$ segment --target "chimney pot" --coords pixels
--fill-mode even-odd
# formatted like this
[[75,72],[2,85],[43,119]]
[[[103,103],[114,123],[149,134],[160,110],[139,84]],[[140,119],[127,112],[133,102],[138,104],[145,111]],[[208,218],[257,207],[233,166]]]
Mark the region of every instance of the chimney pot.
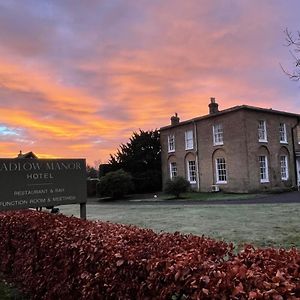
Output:
[[180,120],[177,113],[175,111],[175,116],[172,116],[171,119],[171,125],[173,126],[179,124]]
[[209,108],[209,114],[214,114],[218,112],[219,112],[218,105],[216,102],[214,97],[211,97],[210,99],[211,101],[209,105],[208,104]]

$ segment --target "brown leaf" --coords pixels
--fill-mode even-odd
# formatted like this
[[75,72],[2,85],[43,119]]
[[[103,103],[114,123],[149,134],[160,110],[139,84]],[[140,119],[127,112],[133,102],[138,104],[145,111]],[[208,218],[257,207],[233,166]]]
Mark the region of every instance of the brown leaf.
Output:
[[257,299],[258,294],[256,294],[258,293],[254,291],[250,291],[248,297],[250,299]]
[[244,288],[242,283],[240,282],[234,289],[232,293],[233,296],[235,296],[241,293],[244,293]]
[[118,260],[116,263],[116,264],[118,267],[124,264],[124,260]]
[[202,292],[206,295],[210,294],[209,293],[209,290],[204,288],[202,288]]
[[181,272],[179,271],[177,271],[174,278],[176,282],[177,280],[178,282],[178,280],[181,276]]

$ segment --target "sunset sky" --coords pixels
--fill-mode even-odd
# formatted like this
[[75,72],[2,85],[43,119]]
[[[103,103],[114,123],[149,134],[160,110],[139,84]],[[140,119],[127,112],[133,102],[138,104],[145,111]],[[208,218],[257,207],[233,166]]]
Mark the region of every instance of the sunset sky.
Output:
[[120,143],[127,142],[133,131],[155,129],[169,124],[170,116],[177,112],[182,120],[207,114],[209,98],[214,96],[222,109],[241,104],[245,104],[300,113],[300,83],[290,81],[280,68],[280,63],[288,69],[292,69],[292,59],[286,46],[283,31],[287,28],[296,33],[300,28],[300,0],[109,0],[90,0],[86,1],[72,0],[0,0],[0,142],[1,157],[15,157],[19,151],[33,151],[40,157],[56,157],[85,158],[92,166],[96,162],[106,162],[110,153],[115,153]]

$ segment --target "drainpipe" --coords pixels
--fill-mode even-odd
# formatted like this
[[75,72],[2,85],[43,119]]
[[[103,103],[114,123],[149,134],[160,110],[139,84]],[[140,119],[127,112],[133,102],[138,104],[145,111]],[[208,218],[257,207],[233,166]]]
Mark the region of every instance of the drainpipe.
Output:
[[297,168],[297,159],[295,145],[294,131],[300,123],[300,119],[298,116],[296,125],[291,128],[292,140],[293,154],[294,162],[295,166],[294,164],[294,170],[295,174],[296,184],[298,188],[299,191],[298,179]]
[[197,128],[196,123],[197,122],[193,121],[193,127],[195,128],[193,128],[195,139],[195,153],[196,159],[197,171],[196,175],[197,173],[197,189],[199,193],[200,187],[200,178],[199,169],[200,171],[198,160],[198,145]]

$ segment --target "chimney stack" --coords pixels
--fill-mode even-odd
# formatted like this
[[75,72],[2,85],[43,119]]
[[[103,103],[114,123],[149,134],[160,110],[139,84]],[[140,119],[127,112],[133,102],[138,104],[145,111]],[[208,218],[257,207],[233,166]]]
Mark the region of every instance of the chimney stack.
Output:
[[215,101],[215,98],[213,97],[210,98],[211,101],[209,105],[208,104],[209,108],[209,114],[214,114],[220,111],[218,109],[218,105]]
[[171,124],[172,126],[177,125],[178,125],[180,120],[177,113],[176,112],[174,117],[173,115],[171,118]]

